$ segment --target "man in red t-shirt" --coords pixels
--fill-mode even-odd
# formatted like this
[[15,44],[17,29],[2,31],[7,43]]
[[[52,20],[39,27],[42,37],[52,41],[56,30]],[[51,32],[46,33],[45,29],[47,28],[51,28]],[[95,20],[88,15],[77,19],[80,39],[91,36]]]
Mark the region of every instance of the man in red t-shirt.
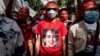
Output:
[[68,31],[67,30],[64,24],[58,20],[57,21],[58,8],[58,4],[57,6],[56,2],[53,1],[49,2],[48,2],[45,8],[46,8],[46,14],[47,12],[45,20],[43,20],[39,22],[35,31],[36,35],[37,33],[36,47],[36,56],[39,56],[37,55],[42,56],[65,56],[65,52],[66,54],[65,49],[66,51],[65,37]]

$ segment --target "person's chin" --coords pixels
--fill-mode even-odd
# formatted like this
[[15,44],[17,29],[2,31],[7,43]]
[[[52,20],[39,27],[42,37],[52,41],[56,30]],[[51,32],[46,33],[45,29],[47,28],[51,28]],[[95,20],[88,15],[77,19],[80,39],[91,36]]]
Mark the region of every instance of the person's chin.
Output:
[[49,47],[54,47],[54,45],[49,45]]

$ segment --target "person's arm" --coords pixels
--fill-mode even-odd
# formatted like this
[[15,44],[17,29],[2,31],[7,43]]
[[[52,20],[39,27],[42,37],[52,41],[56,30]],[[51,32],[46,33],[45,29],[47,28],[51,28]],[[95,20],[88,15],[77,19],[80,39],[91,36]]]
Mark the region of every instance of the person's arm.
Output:
[[35,51],[36,51],[35,56],[38,56],[39,55],[40,45],[40,35],[38,35],[36,40]]
[[63,43],[63,56],[66,56],[66,41],[64,40],[66,40],[65,37],[65,36],[62,37]]
[[30,54],[30,56],[33,56],[33,51],[34,53],[33,48],[34,43],[33,45],[33,40],[29,39],[28,41],[28,45]]
[[74,39],[73,34],[69,29],[68,40],[68,56],[74,56]]
[[30,56],[33,56],[34,50],[35,39],[34,38],[35,36],[33,34],[32,29],[28,31],[30,31],[30,38],[28,40],[28,45]]

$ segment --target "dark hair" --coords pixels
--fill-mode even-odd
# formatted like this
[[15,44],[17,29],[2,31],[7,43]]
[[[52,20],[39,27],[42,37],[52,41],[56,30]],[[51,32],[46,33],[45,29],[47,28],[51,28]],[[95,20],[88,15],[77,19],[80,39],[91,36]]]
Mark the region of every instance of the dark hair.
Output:
[[44,6],[43,8],[39,9],[41,10],[45,10]]
[[59,14],[63,11],[65,11],[69,13],[67,8],[63,8],[59,10]]
[[[68,9],[67,8],[63,8],[59,10],[58,15],[59,16],[61,15],[59,14],[63,11],[64,11],[68,12],[69,15],[69,13]],[[68,19],[70,20],[71,19],[68,15]]]

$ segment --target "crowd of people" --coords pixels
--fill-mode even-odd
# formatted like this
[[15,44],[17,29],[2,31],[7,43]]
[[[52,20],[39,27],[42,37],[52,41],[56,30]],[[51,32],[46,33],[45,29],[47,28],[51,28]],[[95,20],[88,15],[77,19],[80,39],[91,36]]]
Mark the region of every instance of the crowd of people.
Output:
[[[51,1],[46,4],[44,8],[41,8],[39,12],[33,17],[32,18],[29,14],[29,8],[27,7],[21,7],[18,12],[16,11],[12,11],[9,16],[8,18],[6,14],[5,14],[0,11],[0,56],[100,56],[100,18],[100,13],[97,5],[94,0],[90,0],[88,1],[84,1],[84,2],[81,6],[81,11],[79,15],[78,14],[78,18],[74,16],[74,17],[71,18],[69,15],[69,9],[67,8],[61,8],[60,10],[58,5],[55,1]],[[74,18],[74,21],[71,19]]]

